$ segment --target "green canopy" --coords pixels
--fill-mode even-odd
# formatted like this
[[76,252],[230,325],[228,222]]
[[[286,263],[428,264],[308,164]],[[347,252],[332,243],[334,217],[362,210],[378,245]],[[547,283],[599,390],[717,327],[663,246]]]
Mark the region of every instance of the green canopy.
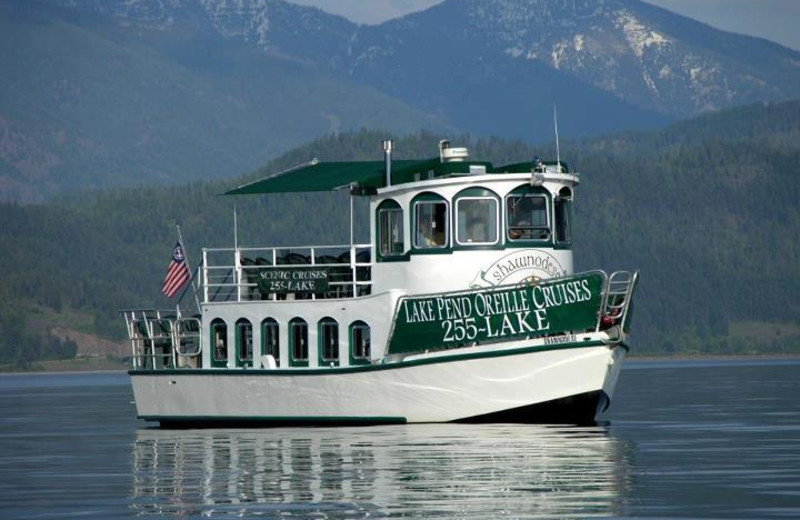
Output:
[[[380,188],[385,186],[385,161],[335,162],[317,162],[316,160],[305,164],[238,187],[225,193],[225,195],[231,195],[298,192],[327,191],[354,186],[362,188]],[[411,170],[417,170],[416,166],[422,166],[430,161],[404,160],[392,161],[394,183],[398,173]]]

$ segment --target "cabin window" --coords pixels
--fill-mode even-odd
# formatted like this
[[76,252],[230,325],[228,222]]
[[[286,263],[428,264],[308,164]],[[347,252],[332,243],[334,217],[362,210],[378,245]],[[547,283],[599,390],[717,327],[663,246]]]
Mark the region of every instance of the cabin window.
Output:
[[572,193],[569,187],[564,187],[559,192],[558,196],[555,200],[554,206],[555,212],[555,234],[556,242],[560,244],[569,244],[571,241],[571,205]]
[[456,240],[459,245],[486,245],[498,243],[497,223],[498,219],[498,203],[496,199],[488,197],[465,197],[457,199],[456,204],[457,225]]
[[507,209],[507,236],[510,241],[546,240],[550,238],[550,225],[548,211],[548,197],[540,190],[532,190],[527,192],[513,193],[506,198]]
[[300,318],[293,318],[289,324],[289,336],[291,352],[291,360],[293,365],[298,366],[307,366],[308,362],[308,327],[306,322]]
[[362,363],[369,362],[371,358],[371,335],[369,325],[358,320],[351,325],[350,339],[352,362],[357,364]]
[[212,362],[213,366],[224,366],[227,364],[228,354],[227,326],[223,320],[215,319],[211,322],[212,348]]
[[435,201],[425,200],[414,203],[414,223],[415,227],[414,240],[414,246],[419,249],[430,249],[445,248],[448,243],[448,210],[447,203],[443,201]]
[[237,357],[240,365],[251,365],[253,358],[253,337],[252,324],[246,319],[241,319],[236,322],[236,331]]
[[339,329],[338,324],[333,318],[323,318],[319,324],[319,343],[320,359],[322,363],[338,365],[339,361]]
[[402,255],[404,251],[403,224],[403,211],[396,202],[390,200],[382,203],[378,210],[378,221],[379,235],[378,239],[380,255],[385,256]]
[[262,335],[262,349],[263,355],[269,355],[273,357],[277,365],[279,365],[280,356],[279,339],[279,324],[275,319],[267,318],[262,321],[261,327]]

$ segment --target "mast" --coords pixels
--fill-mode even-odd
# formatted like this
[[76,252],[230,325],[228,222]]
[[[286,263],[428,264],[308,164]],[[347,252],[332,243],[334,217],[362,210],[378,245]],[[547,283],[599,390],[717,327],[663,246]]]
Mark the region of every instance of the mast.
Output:
[[556,105],[554,102],[553,109],[554,119],[555,139],[557,155],[557,173],[561,173],[560,153],[559,142],[558,128],[557,115]]

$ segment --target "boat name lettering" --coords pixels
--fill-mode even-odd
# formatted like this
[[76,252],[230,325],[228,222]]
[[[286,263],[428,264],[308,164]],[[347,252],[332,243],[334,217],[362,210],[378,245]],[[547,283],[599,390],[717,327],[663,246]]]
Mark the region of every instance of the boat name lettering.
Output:
[[544,337],[544,345],[552,345],[570,343],[577,341],[576,335],[572,334],[566,334],[562,335],[549,337]]
[[425,349],[447,348],[465,343],[538,336],[595,328],[604,278],[598,272],[541,282],[534,285],[510,286],[424,297],[404,297],[400,299],[389,347],[390,352],[407,352]]
[[328,290],[329,273],[326,268],[304,267],[277,267],[264,268],[260,270],[257,278],[258,286],[262,294],[276,293],[280,294],[289,293],[320,293]]
[[480,270],[470,284],[471,288],[476,289],[486,287],[504,285],[525,281],[534,281],[565,276],[567,271],[561,264],[557,258],[547,251],[535,249],[524,249],[507,254],[484,269]]

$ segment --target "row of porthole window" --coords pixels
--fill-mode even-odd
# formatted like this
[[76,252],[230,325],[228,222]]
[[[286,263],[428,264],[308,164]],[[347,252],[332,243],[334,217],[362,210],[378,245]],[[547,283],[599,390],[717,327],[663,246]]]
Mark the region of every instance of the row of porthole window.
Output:
[[[339,332],[339,323],[332,318],[323,318],[318,323],[318,366],[340,366]],[[288,366],[297,367],[309,366],[308,323],[301,318],[297,317],[289,321],[288,326],[289,355]],[[370,363],[371,353],[371,338],[370,327],[364,321],[355,321],[349,325],[349,365]],[[254,359],[253,340],[253,326],[249,320],[242,318],[235,323],[235,366],[253,366]],[[227,323],[218,317],[211,322],[212,357],[211,362],[214,367],[227,367],[229,356]],[[261,323],[261,356],[270,356],[274,359],[276,366],[281,366],[280,347],[280,325],[274,318],[266,318]]]
[[[450,214],[448,201],[443,197],[432,192],[421,193],[411,201],[412,248],[417,250],[436,249],[445,249],[449,247],[496,246],[500,244],[501,200],[497,194],[485,188],[472,187],[459,192],[453,199],[454,207],[452,221],[455,232],[454,241],[450,236]],[[516,243],[545,242],[567,245],[571,242],[570,224],[572,191],[565,187],[559,192],[551,206],[552,195],[544,188],[524,185],[515,189],[505,197],[505,236],[502,241],[512,244]],[[390,199],[382,202],[378,208],[378,249],[381,256],[402,255],[405,251],[403,228],[404,224],[403,209],[396,201]]]

